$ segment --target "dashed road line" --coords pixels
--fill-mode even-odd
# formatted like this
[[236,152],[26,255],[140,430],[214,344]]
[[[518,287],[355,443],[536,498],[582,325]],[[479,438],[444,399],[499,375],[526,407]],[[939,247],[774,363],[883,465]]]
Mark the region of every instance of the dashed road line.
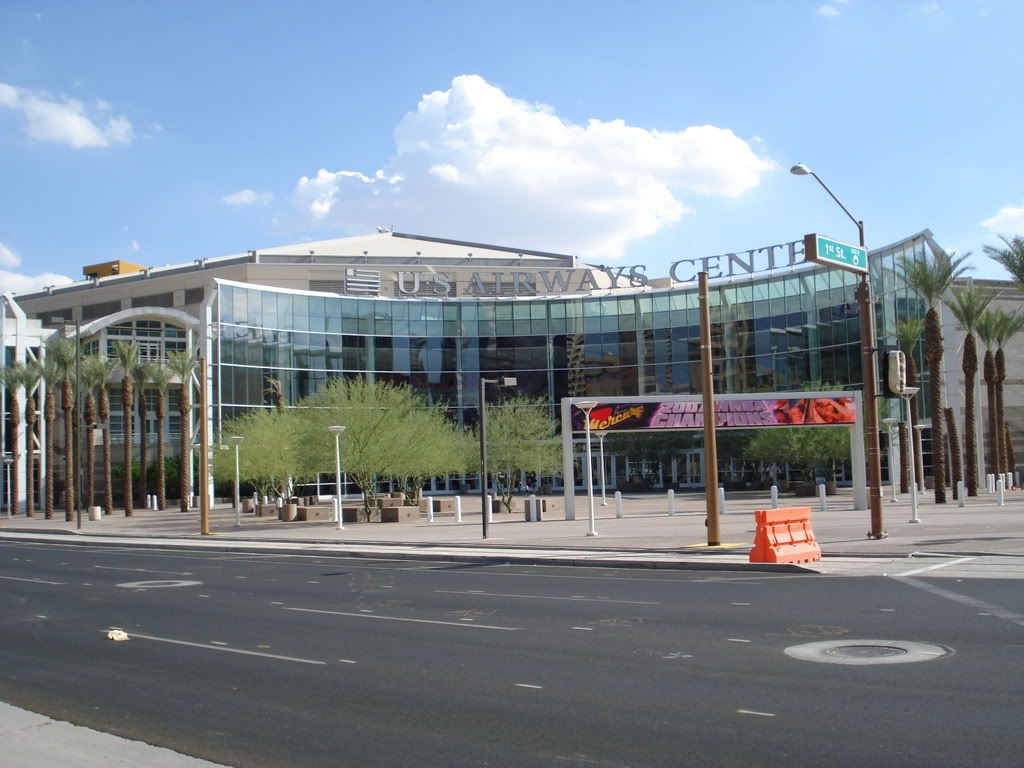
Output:
[[8,580],[31,583],[36,583],[48,585],[64,585],[67,583],[50,581],[34,578],[23,578],[8,576],[0,576],[0,579]]
[[565,601],[610,603],[640,605],[661,605],[661,602],[647,601],[620,600],[605,598],[591,598],[580,596],[559,596],[504,593],[494,593],[476,590],[433,590],[439,594],[449,594],[496,597],[530,599],[541,600],[558,600]]
[[290,607],[284,607],[282,610],[343,616],[367,619],[373,619],[404,622],[470,628],[487,629],[501,631],[519,631],[523,628],[515,627],[477,624],[469,624],[458,622],[420,619],[401,617],[385,616],[373,614]]
[[[324,661],[244,650],[203,643],[187,641],[170,638],[134,633],[129,634],[129,639],[139,639],[218,651],[259,657],[292,662],[316,665],[326,665]],[[110,630],[99,630],[105,633]]]

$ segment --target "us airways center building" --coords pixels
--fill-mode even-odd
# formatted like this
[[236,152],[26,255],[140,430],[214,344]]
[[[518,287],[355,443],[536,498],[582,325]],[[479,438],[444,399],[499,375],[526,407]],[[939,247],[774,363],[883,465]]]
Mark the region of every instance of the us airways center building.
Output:
[[[3,298],[4,362],[32,359],[50,334],[78,324],[85,351],[112,355],[115,341],[135,341],[144,360],[163,361],[171,350],[191,349],[208,360],[211,436],[220,443],[220,423],[249,409],[273,407],[265,380],[278,379],[290,406],[334,377],[356,377],[409,385],[433,402],[445,402],[460,425],[477,423],[480,378],[516,377],[516,394],[539,398],[556,420],[562,398],[620,398],[696,394],[701,387],[697,273],[705,270],[710,277],[713,377],[720,394],[862,388],[856,275],[803,261],[803,239],[733,253],[674,261],[665,276],[652,275],[645,265],[591,265],[573,256],[383,231],[378,234],[276,247],[156,268],[114,261],[85,267],[83,281]],[[928,229],[869,254],[879,346],[896,346],[895,323],[924,316],[926,305],[900,280],[899,258],[921,258],[938,247]],[[649,487],[701,485],[704,471],[698,443],[677,446],[670,455],[616,448],[608,458],[609,483],[639,478]],[[431,493],[479,488],[476,476],[434,478]],[[24,473],[26,434],[9,434],[5,417],[5,451],[16,440],[21,445],[19,471]],[[119,396],[112,395],[111,433],[118,436]],[[537,476],[528,482],[560,488],[561,478]],[[168,415],[168,435],[183,428]],[[146,430],[155,433],[155,414],[151,414]],[[684,419],[684,408],[665,419]]]

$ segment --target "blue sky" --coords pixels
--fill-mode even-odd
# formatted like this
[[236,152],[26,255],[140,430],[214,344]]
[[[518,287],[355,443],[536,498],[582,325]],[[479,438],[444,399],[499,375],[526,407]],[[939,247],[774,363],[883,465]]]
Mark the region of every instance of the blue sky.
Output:
[[855,243],[857,230],[812,179],[787,172],[796,161],[811,166],[865,225],[869,247],[881,246],[928,227],[946,248],[972,252],[977,277],[1006,277],[981,251],[1002,235],[1024,234],[1024,152],[1021,148],[1024,5],[1016,0],[676,2],[375,2],[38,2],[6,0],[0,12],[0,290],[22,290],[80,277],[82,265],[117,258],[154,266],[308,240],[373,232],[378,224],[413,233],[577,254],[596,263],[647,264],[649,276],[665,276],[670,262],[790,241],[814,230]]

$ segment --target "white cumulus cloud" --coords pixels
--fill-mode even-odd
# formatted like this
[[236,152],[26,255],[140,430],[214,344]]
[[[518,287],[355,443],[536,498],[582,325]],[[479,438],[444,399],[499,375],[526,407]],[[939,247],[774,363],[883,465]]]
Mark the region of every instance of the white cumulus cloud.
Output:
[[833,5],[829,4],[823,4],[817,8],[817,14],[822,16],[831,17],[840,15],[841,11]]
[[222,199],[226,204],[234,206],[244,206],[256,204],[268,204],[272,198],[271,193],[259,193],[249,189],[245,189],[226,195]]
[[982,221],[982,226],[998,234],[1024,235],[1024,206],[1004,206],[995,215]]
[[547,250],[567,251],[591,258],[619,258],[631,241],[652,235],[693,212],[686,196],[737,197],[759,185],[762,176],[777,164],[754,153],[749,142],[727,128],[701,124],[672,132],[645,129],[617,120],[590,120],[583,126],[560,118],[551,107],[515,99],[477,75],[455,77],[449,89],[424,95],[415,109],[404,116],[395,130],[396,152],[388,166],[369,175],[353,170],[319,170],[315,176],[298,179],[293,198],[302,216],[309,222],[363,233],[382,221],[394,221],[401,231],[457,237],[511,245],[526,244]]
[[4,243],[0,242],[0,291],[17,293],[38,290],[50,285],[62,285],[74,282],[70,277],[53,273],[43,273],[36,275],[27,275],[11,271],[5,268],[18,268],[22,262],[19,254]]
[[[79,100],[67,97],[55,97],[45,92],[22,88],[0,82],[0,107],[11,109],[20,114],[24,121],[24,130],[29,137],[37,141],[69,145],[75,148],[94,147],[105,147],[117,144],[129,144],[135,138],[131,122],[123,116],[111,117],[104,123],[89,116],[86,106]],[[103,112],[110,108],[107,102],[99,100],[94,108],[93,112]]]

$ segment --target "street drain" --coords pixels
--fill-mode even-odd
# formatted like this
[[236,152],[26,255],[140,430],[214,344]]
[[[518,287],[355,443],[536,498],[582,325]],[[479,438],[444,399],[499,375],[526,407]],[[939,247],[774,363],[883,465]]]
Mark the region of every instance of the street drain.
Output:
[[809,643],[787,647],[784,652],[789,656],[799,660],[847,665],[866,665],[908,663],[933,660],[952,654],[953,650],[936,644],[902,641],[876,640],[855,640],[845,639],[841,640]]

